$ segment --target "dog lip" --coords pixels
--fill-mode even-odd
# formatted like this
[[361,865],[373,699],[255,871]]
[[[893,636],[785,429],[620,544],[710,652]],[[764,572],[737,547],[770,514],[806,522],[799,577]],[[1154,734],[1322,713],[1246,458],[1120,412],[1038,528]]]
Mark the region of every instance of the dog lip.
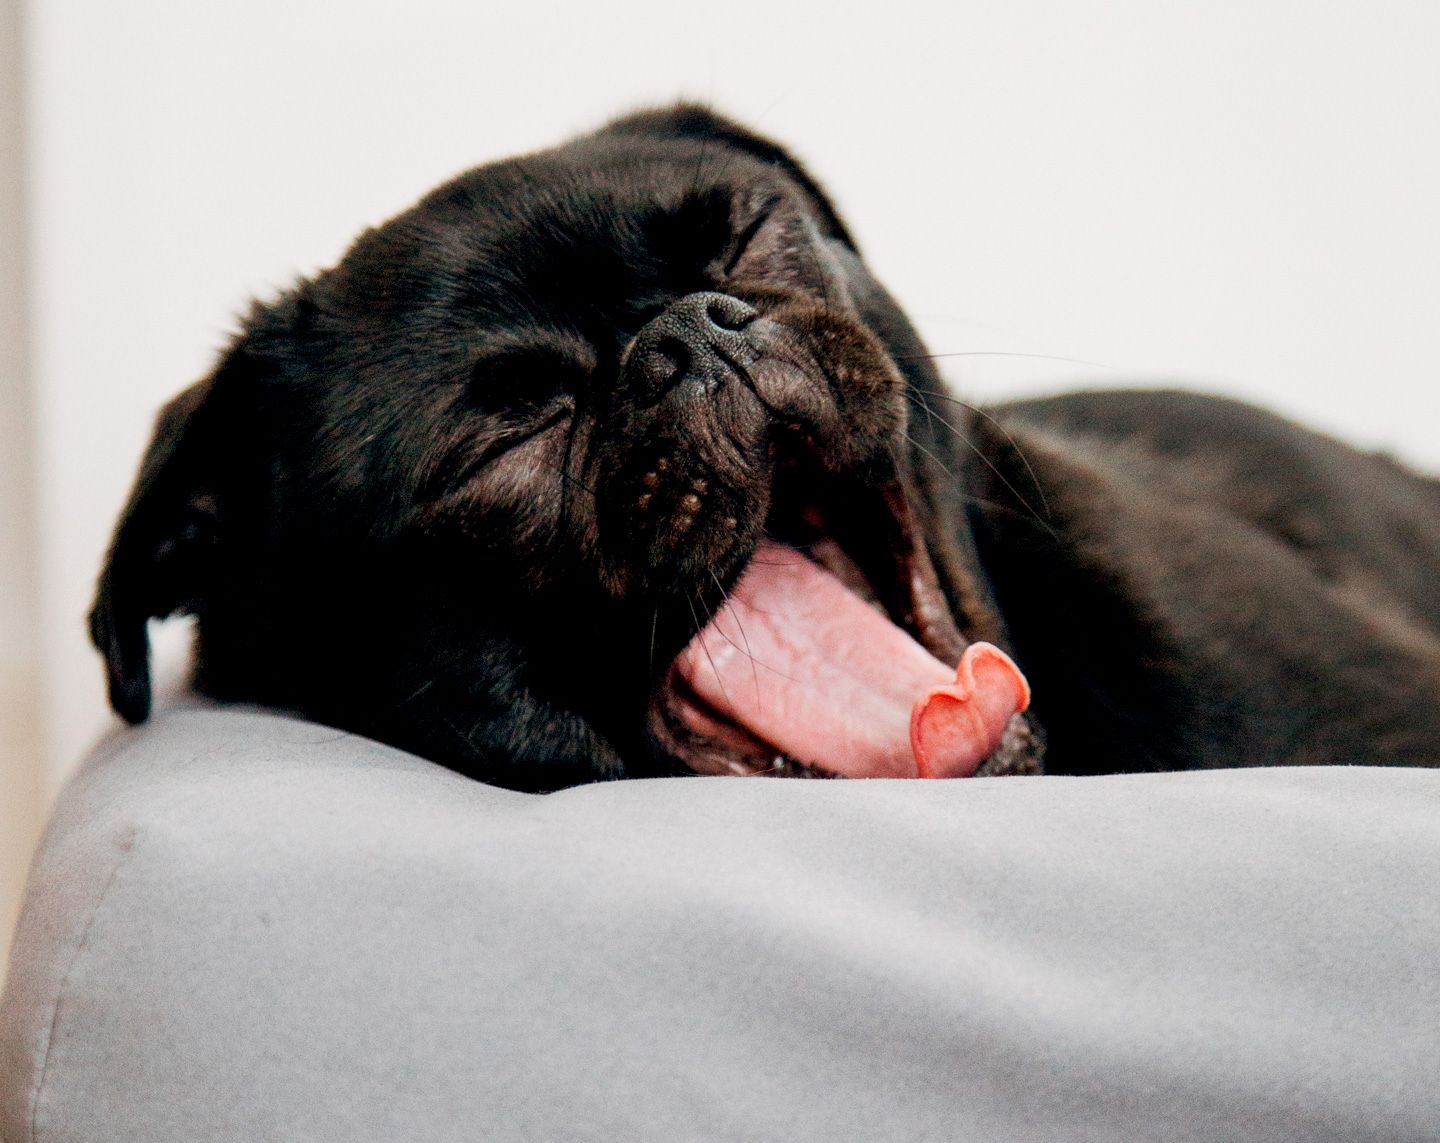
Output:
[[958,628],[953,613],[942,589],[921,530],[916,524],[909,494],[898,479],[884,486],[882,493],[886,504],[898,524],[897,571],[905,587],[908,609],[907,614],[892,617],[938,659],[957,662],[969,644]]
[[666,672],[659,695],[652,704],[651,732],[671,755],[682,759],[692,773],[709,776],[835,778],[840,776],[825,767],[791,758],[709,707],[688,685],[673,663]]

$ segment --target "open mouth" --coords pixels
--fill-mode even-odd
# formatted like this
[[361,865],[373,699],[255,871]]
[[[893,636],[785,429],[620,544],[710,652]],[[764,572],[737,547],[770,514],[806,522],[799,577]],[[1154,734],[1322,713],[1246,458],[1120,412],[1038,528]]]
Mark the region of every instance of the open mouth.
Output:
[[1007,656],[987,643],[967,644],[954,620],[899,478],[866,485],[825,474],[798,453],[779,458],[764,542],[709,623],[694,637],[672,665],[652,708],[652,729],[663,747],[698,773],[798,777],[947,777],[972,775],[997,754],[1024,754],[1030,745],[1021,713],[1029,702],[1028,683]]

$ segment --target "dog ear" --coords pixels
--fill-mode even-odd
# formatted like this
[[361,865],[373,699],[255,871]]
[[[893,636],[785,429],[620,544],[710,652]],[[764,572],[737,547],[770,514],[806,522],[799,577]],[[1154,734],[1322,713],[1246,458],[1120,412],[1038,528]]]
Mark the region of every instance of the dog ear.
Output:
[[606,126],[602,132],[660,138],[716,141],[780,169],[810,197],[826,234],[858,252],[855,242],[828,196],[800,162],[782,147],[700,104],[680,103],[669,107],[640,112],[617,119]]
[[216,372],[178,395],[163,408],[128,502],[120,519],[102,572],[89,620],[92,641],[106,659],[110,704],[130,724],[145,720],[151,708],[151,692],[147,619],[197,610],[212,584],[219,538],[222,472],[240,427],[223,415],[220,393],[237,355],[233,351]]

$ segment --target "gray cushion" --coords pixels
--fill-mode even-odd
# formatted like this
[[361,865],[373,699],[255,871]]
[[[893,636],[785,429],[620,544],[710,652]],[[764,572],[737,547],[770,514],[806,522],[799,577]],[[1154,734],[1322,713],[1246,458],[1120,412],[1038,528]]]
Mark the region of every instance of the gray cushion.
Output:
[[701,778],[606,784],[539,797],[486,788],[396,750],[264,711],[189,707],[109,741],[68,788],[37,859],[0,1014],[0,1133],[5,1141],[402,1140],[1388,1140],[1440,1138],[1440,773],[1362,768],[940,782],[819,782]]

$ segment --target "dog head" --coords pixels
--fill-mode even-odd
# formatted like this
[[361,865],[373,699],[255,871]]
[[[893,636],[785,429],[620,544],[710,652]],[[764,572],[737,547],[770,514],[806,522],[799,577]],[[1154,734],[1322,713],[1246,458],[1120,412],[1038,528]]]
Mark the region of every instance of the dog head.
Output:
[[198,686],[217,697],[272,703],[399,744],[485,780],[532,790],[601,777],[717,770],[817,772],[824,758],[794,758],[700,702],[683,667],[746,571],[778,542],[808,550],[930,653],[953,664],[968,638],[997,634],[959,525],[937,519],[926,457],[945,448],[930,426],[905,428],[911,403],[938,384],[909,322],[869,274],[837,212],[802,166],[776,146],[701,108],[685,106],[628,117],[560,148],[471,170],[356,242],[338,265],[253,311],[213,373],[166,408],[112,546],[92,615],[92,635],[107,659],[113,705],[132,722],[150,709],[145,620],[185,610],[199,617]]

